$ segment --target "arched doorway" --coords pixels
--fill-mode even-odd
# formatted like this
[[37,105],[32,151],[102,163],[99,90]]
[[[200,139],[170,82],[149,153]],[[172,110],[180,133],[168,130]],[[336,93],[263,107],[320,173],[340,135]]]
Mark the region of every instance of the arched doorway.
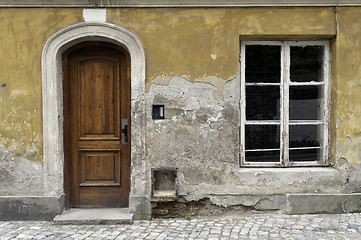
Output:
[[131,213],[134,213],[135,219],[139,215],[141,211],[149,211],[148,191],[146,187],[145,156],[145,59],[144,50],[139,40],[134,34],[123,28],[116,25],[107,23],[88,22],[75,24],[65,28],[59,31],[49,38],[43,49],[42,60],[43,120],[44,195],[59,198],[60,208],[65,206],[65,199],[66,189],[64,189],[66,178],[64,178],[64,138],[63,90],[62,81],[63,77],[62,64],[62,56],[65,51],[73,46],[86,41],[91,42],[99,41],[111,43],[120,47],[128,52],[130,57],[130,71],[131,93],[130,107],[131,111],[130,115],[129,124],[131,126],[129,143],[131,148],[130,159],[131,163],[130,178],[129,209]]
[[66,194],[66,207],[128,207],[129,203],[130,177],[130,102],[130,58],[128,52],[120,46],[105,42],[93,41],[76,44],[63,53],[63,95],[64,117],[64,159],[65,163],[64,172],[64,187]]

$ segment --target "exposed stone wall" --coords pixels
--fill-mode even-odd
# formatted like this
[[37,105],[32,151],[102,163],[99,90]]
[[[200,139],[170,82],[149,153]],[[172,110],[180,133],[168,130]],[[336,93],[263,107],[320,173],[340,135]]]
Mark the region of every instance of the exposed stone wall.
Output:
[[234,196],[225,195],[221,196],[212,196],[197,200],[198,201],[189,201],[181,197],[176,201],[156,202],[152,202],[152,216],[156,218],[158,217],[165,218],[179,217],[184,218],[188,216],[215,216],[232,213],[242,214],[248,212],[267,211],[271,212],[278,211],[285,211],[286,199],[284,195],[252,195]]

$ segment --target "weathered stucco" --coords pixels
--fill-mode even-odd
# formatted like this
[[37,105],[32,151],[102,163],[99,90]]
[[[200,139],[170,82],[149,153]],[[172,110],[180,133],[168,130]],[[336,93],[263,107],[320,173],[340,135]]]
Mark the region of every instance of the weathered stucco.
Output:
[[36,149],[30,149],[30,151],[25,153],[15,153],[9,149],[6,148],[2,145],[0,145],[0,180],[1,186],[0,191],[0,195],[8,196],[19,195],[20,192],[23,195],[43,195],[43,172],[42,165],[40,161],[36,161],[28,160],[34,158],[37,152]]
[[360,66],[361,58],[361,42],[360,38],[361,16],[361,8],[339,8],[337,12],[338,20],[338,36],[335,40],[334,56],[333,61],[334,76],[333,87],[335,90],[333,97],[333,105],[336,109],[334,114],[337,122],[334,138],[336,142],[335,157],[335,162],[344,162],[349,175],[347,187],[348,191],[353,192],[360,192],[361,190],[361,161],[361,153],[360,149],[361,137],[360,123],[361,115],[361,100],[360,96],[361,86],[361,70]]
[[81,21],[79,9],[65,10],[40,9],[36,10],[14,9],[0,9],[0,28],[4,32],[0,37],[1,44],[0,71],[0,142],[1,146],[0,155],[1,182],[0,195],[49,195],[43,188],[43,172],[42,157],[43,153],[42,130],[42,107],[41,60],[42,49],[47,39],[56,31],[67,25]]
[[147,86],[157,77],[167,78],[174,76],[183,76],[192,81],[202,79],[208,79],[215,76],[224,80],[228,80],[238,73],[239,69],[238,61],[239,47],[239,37],[257,37],[261,36],[284,37],[329,37],[335,34],[335,24],[332,8],[317,8],[275,9],[271,8],[259,9],[217,9],[209,8],[201,9],[197,8],[173,9],[163,9],[109,9],[107,16],[108,21],[125,27],[139,36],[146,51],[147,67]]
[[[148,153],[149,169],[145,172],[151,172],[151,168],[178,168],[178,196],[187,201],[196,201],[209,199],[209,203],[222,207],[229,206],[239,206],[261,208],[259,201],[270,197],[262,197],[262,194],[276,195],[280,194],[311,193],[323,194],[327,193],[344,192],[348,175],[343,166],[338,166],[338,170],[331,168],[302,168],[282,169],[262,168],[244,169],[239,167],[239,96],[239,75],[224,84],[222,98],[217,98],[214,93],[216,87],[208,83],[191,82],[181,77],[172,77],[168,86],[152,84],[147,94],[146,102],[148,111],[147,120],[147,136],[146,141]],[[165,104],[165,120],[151,120],[151,104]],[[276,203],[270,200],[269,206],[278,206],[273,209],[283,209],[281,200],[275,199]],[[253,204],[246,201],[244,195],[257,196],[251,197]],[[196,205],[191,207],[196,209]]]
[[[144,194],[138,196],[141,205],[151,199],[151,168],[177,168],[178,193],[180,202],[204,201],[208,204],[223,208],[243,206],[269,210],[274,209],[284,210],[287,199],[286,194],[328,194],[359,193],[361,189],[361,152],[358,147],[361,142],[361,136],[358,124],[361,114],[361,101],[359,96],[361,73],[359,66],[361,59],[361,7],[340,7],[336,9],[326,8],[114,8],[106,9],[106,22],[123,27],[139,38],[144,49],[146,60],[145,122],[139,121],[139,125],[145,125],[145,163],[133,163],[132,188],[142,190]],[[240,119],[239,40],[250,39],[329,39],[332,47],[331,106],[331,168],[295,168],[289,169],[257,168],[245,169],[239,167],[239,125]],[[32,9],[1,9],[0,11],[0,29],[4,30],[0,38],[0,167],[0,181],[1,185],[0,196],[48,196],[54,193],[44,186],[42,91],[41,55],[46,41],[55,33],[69,26],[84,21],[82,8]],[[152,120],[152,104],[165,104],[165,120]],[[56,175],[57,189],[62,189],[61,173]]]
[[[67,25],[75,23],[81,20],[80,10],[54,10],[40,9],[36,10],[14,9],[0,9],[0,28],[4,32],[0,37],[0,41],[2,42],[0,64],[0,82],[1,86],[0,93],[0,140],[3,145],[9,148],[14,154],[29,157],[30,160],[41,161],[42,157],[42,138],[41,77],[41,55],[43,47],[47,39],[56,31]],[[27,151],[34,151],[35,148],[36,153],[31,156],[27,156]]]

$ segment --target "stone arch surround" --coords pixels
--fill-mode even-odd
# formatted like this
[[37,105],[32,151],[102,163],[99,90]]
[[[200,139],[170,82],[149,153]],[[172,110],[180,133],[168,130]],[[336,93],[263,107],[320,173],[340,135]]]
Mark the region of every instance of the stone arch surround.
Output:
[[[129,202],[130,212],[135,214],[135,217],[144,211],[149,211],[149,202],[147,199],[146,183],[139,184],[140,180],[145,178],[145,85],[145,57],[144,50],[139,40],[134,34],[123,28],[113,24],[105,23],[85,22],[69,26],[59,31],[49,38],[43,49],[42,58],[42,91],[43,129],[44,195],[51,197],[58,197],[64,200],[64,158],[63,135],[63,100],[62,77],[62,53],[71,46],[84,41],[101,41],[110,42],[121,46],[129,52],[131,60],[131,163],[131,182]],[[64,201],[60,200],[61,204],[60,209],[64,209]]]

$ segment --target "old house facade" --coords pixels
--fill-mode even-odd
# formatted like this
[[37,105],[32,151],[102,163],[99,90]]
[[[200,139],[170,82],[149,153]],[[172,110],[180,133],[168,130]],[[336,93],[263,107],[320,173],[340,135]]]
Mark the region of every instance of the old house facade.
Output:
[[225,211],[257,210],[290,213],[334,213],[361,211],[361,139],[359,123],[361,116],[361,99],[359,95],[361,84],[361,2],[356,0],[288,1],[225,1],[219,0],[151,1],[94,1],[0,0],[0,141],[0,219],[49,219],[69,208],[96,207],[110,207],[127,208],[138,219],[145,216],[177,216],[192,211],[196,214],[218,214]]

